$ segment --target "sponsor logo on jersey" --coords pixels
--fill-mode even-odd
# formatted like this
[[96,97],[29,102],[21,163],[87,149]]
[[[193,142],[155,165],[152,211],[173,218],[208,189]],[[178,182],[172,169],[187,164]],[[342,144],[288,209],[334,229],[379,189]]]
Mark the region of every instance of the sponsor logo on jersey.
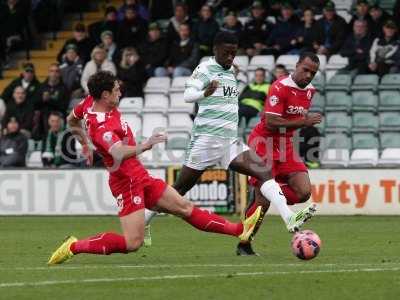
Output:
[[112,141],[112,132],[108,131],[103,134],[103,139],[106,143],[110,144]]
[[234,97],[238,96],[238,91],[236,87],[228,86],[223,86],[223,94],[226,98],[226,96],[230,97],[234,96]]
[[287,114],[294,114],[305,115],[308,111],[308,110],[301,106],[296,106],[290,105],[286,111]]
[[137,205],[140,205],[142,200],[141,201],[141,197],[139,196],[135,196],[133,199],[133,203]]
[[269,98],[270,105],[273,106],[277,105],[279,102],[279,98],[277,96],[273,95]]
[[311,90],[308,90],[307,92],[307,96],[308,100],[311,100],[312,96],[312,94]]

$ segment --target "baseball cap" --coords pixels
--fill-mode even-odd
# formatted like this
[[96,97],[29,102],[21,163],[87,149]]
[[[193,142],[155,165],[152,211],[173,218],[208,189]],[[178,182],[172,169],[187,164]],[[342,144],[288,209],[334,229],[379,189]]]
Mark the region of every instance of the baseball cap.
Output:
[[110,13],[117,13],[117,9],[113,6],[109,6],[107,7],[106,7],[105,11],[105,15],[108,15]]
[[85,25],[82,23],[77,23],[74,28],[74,31],[79,32],[85,32],[86,30]]
[[257,8],[262,9],[263,7],[262,3],[260,2],[262,1],[254,1],[252,5],[252,8]]
[[334,11],[335,9],[335,3],[333,1],[329,1],[324,5],[324,9],[328,11]]
[[369,2],[365,0],[357,0],[357,5],[364,4],[369,5]]
[[76,45],[71,43],[72,44],[68,44],[65,48],[66,51],[70,50],[74,50],[76,53],[78,50],[78,49]]
[[236,12],[231,10],[232,11],[228,11],[226,14],[226,16],[235,16],[236,18],[237,14]]
[[23,70],[27,72],[34,72],[34,68],[35,69],[33,64],[31,63],[24,63],[23,66]]
[[281,4],[281,8],[289,9],[293,9],[293,5],[289,2],[284,2]]
[[153,22],[151,23],[150,23],[148,28],[149,32],[151,30],[160,30],[159,26],[157,22]]
[[397,27],[396,23],[392,20],[388,19],[390,20],[388,20],[384,23],[384,27],[395,29],[397,29]]
[[106,36],[114,37],[113,36],[113,35],[112,31],[108,30],[104,31],[101,33],[101,39]]

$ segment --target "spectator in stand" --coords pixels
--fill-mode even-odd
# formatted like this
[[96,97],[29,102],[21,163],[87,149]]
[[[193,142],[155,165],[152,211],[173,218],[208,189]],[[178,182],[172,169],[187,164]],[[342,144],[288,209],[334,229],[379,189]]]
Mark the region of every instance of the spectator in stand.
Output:
[[212,10],[209,5],[203,5],[200,12],[200,18],[198,22],[194,24],[193,29],[193,35],[195,40],[199,45],[200,55],[201,57],[206,56],[211,56],[213,53],[212,49],[214,37],[218,33],[219,29],[219,25],[215,19],[214,19]]
[[174,1],[156,0],[152,0],[148,5],[151,17],[152,20],[169,19],[174,15]]
[[106,50],[107,54],[107,59],[115,63],[118,61],[119,57],[119,52],[116,44],[114,41],[114,37],[112,32],[110,31],[106,31],[101,34],[102,47]]
[[84,64],[85,63],[90,59],[90,52],[92,47],[92,43],[88,37],[87,38],[85,25],[81,23],[77,23],[74,29],[73,34],[73,38],[66,41],[62,49],[59,53],[57,57],[58,62],[63,63],[65,59],[65,55],[67,47],[72,44],[76,46],[78,54],[78,55]]
[[301,24],[296,34],[296,38],[292,40],[291,44],[297,48],[300,52],[310,51],[314,51],[313,46],[313,42],[316,36],[316,31],[315,27],[316,21],[314,17],[314,11],[310,8],[306,8],[303,12],[303,19]]
[[14,91],[17,86],[21,86],[25,89],[26,97],[31,103],[35,94],[40,84],[35,75],[35,71],[33,63],[25,63],[23,66],[23,71],[19,78],[14,79],[4,90],[2,95],[2,99],[7,103],[12,100],[12,98]]
[[140,3],[140,0],[125,0],[123,5],[118,9],[117,17],[118,21],[122,21],[124,19],[125,11],[128,6],[133,5],[135,6],[138,14],[143,20],[148,21],[149,21],[150,18],[148,9],[144,5]]
[[262,51],[262,54],[273,55],[278,56],[284,54],[290,53],[291,50],[295,49],[295,45],[292,45],[292,41],[296,38],[297,31],[300,26],[300,21],[298,17],[294,14],[293,6],[289,3],[284,3],[281,7],[281,16],[272,30],[269,38],[267,42],[267,48]]
[[143,97],[143,88],[146,81],[146,74],[145,67],[140,57],[137,52],[134,48],[129,47],[122,50],[122,58],[117,70],[117,74],[118,78],[122,81],[123,85],[122,84],[123,92],[123,97]]
[[239,121],[244,117],[247,125],[250,119],[257,116],[264,108],[264,102],[270,86],[266,81],[266,71],[262,68],[258,68],[255,72],[254,82],[247,85],[240,95],[239,98]]
[[90,25],[89,26],[88,33],[89,31],[89,37],[92,42],[93,45],[97,45],[101,43],[101,33],[105,31],[109,31],[113,32],[114,36],[117,36],[118,30],[117,11],[115,7],[111,6],[110,6],[106,8],[105,13],[104,20],[96,22]]
[[238,19],[237,14],[235,11],[228,11],[224,19],[224,23],[221,28],[221,31],[226,31],[233,34],[238,38],[239,42],[240,49],[243,45],[243,27],[241,23]]
[[266,43],[274,25],[266,20],[265,10],[261,1],[255,1],[252,5],[251,12],[251,18],[244,26],[243,41],[246,52],[247,55],[252,56],[260,54],[261,51],[266,48]]
[[8,103],[6,107],[6,112],[3,121],[2,127],[5,128],[9,119],[14,115],[19,121],[19,130],[29,138],[31,135],[33,124],[33,103],[27,100],[25,91],[22,86],[17,86],[14,90],[13,95],[13,99]]
[[42,156],[42,161],[44,166],[48,167],[71,168],[79,166],[78,157],[76,151],[75,144],[75,140],[71,132],[71,131],[64,129],[63,115],[56,111],[55,112],[51,112],[48,118],[48,125],[49,129],[43,141]]
[[82,96],[82,91],[80,83],[80,79],[82,74],[83,68],[83,63],[80,58],[78,54],[78,48],[73,44],[69,44],[66,48],[66,52],[64,58],[64,63],[60,65],[60,69],[62,81],[63,82],[72,98],[77,98]]
[[47,120],[51,111],[58,111],[63,114],[66,114],[67,109],[69,102],[69,95],[68,90],[62,81],[60,69],[57,63],[50,64],[48,77],[40,86],[36,94],[34,106],[34,120],[33,139],[40,139],[47,131],[48,125]]
[[333,1],[328,1],[324,7],[323,13],[323,17],[316,22],[316,37],[313,43],[313,48],[316,53],[322,55],[332,55],[338,53],[342,46],[346,38],[348,25],[342,17],[336,14],[335,5]]
[[286,67],[282,64],[277,64],[274,69],[272,73],[272,82],[273,82],[278,79],[282,77],[290,75],[289,74],[289,72]]
[[340,70],[340,73],[349,73],[353,76],[356,76],[358,74],[367,74],[368,72],[369,51],[371,47],[372,42],[372,38],[368,31],[368,26],[366,20],[356,20],[353,24],[353,33],[348,36],[339,53],[341,55],[349,58],[349,63],[347,66]]
[[0,168],[13,167],[26,167],[26,156],[28,148],[28,140],[26,136],[20,132],[18,119],[14,116],[10,116],[6,122],[6,125],[3,136],[0,139]]
[[124,19],[120,23],[118,28],[117,41],[119,47],[122,48],[130,46],[134,46],[135,47],[141,44],[145,40],[147,33],[147,22],[140,18],[137,13],[135,6],[131,5],[126,7],[125,12]]
[[382,10],[378,4],[376,4],[371,7],[369,14],[370,12],[371,20],[371,28],[370,30],[372,37],[380,37],[383,33],[382,28],[383,30],[383,26],[387,20],[391,17],[386,11]]
[[186,4],[182,3],[179,3],[175,5],[174,12],[174,16],[170,18],[170,21],[167,30],[167,40],[169,45],[173,43],[175,41],[179,40],[179,37],[180,25],[185,23],[190,25],[191,26],[192,23],[187,13],[187,8]]
[[369,2],[366,0],[357,0],[356,10],[355,13],[349,23],[349,27],[352,31],[353,27],[353,23],[357,20],[365,20],[367,23],[368,31],[369,29],[370,33],[373,27],[373,24],[371,16],[369,13]]
[[162,67],[168,55],[167,43],[166,39],[161,36],[160,28],[156,22],[149,24],[148,37],[138,50],[145,66],[145,69],[148,77],[154,76],[154,70],[158,67]]
[[92,51],[91,55],[91,59],[85,66],[82,74],[81,81],[81,85],[87,95],[88,89],[87,84],[90,76],[96,73],[101,70],[105,71],[109,71],[116,75],[116,68],[113,62],[109,61],[107,58],[107,54],[104,48],[100,46],[96,46]]
[[382,76],[387,73],[391,72],[395,72],[395,63],[396,53],[399,48],[399,39],[397,33],[397,26],[393,20],[388,20],[385,24],[383,28],[383,36],[374,40],[372,46],[370,50],[370,62],[368,67],[371,72]]
[[393,18],[396,23],[396,24],[399,29],[400,25],[400,0],[397,0],[395,3],[395,4],[393,8]]
[[174,77],[185,76],[190,76],[197,64],[199,59],[199,51],[198,46],[195,42],[190,36],[190,28],[188,24],[181,24],[179,32],[180,39],[174,42],[170,47],[169,56],[166,63],[166,67],[159,67],[155,69],[155,76],[159,77],[163,77],[171,75]]

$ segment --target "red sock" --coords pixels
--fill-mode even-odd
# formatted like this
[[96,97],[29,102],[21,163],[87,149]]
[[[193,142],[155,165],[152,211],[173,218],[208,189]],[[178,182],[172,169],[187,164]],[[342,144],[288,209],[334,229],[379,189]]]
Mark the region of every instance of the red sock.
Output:
[[203,231],[224,234],[235,236],[239,236],[243,231],[243,227],[242,223],[232,223],[220,216],[210,212],[194,207],[192,213],[190,217],[184,220],[194,227],[198,229]]
[[287,204],[290,205],[292,205],[300,202],[300,200],[298,196],[297,196],[295,192],[290,186],[286,184],[287,185],[282,185],[280,186],[283,193],[287,200]]
[[253,201],[250,206],[247,207],[245,214],[246,218],[247,218],[253,214],[257,208],[258,207],[256,203],[256,201]]
[[95,236],[86,238],[87,239],[79,240],[71,245],[70,249],[74,254],[83,253],[88,253],[95,254],[108,255],[112,253],[127,253],[126,241],[124,237],[114,233],[109,232],[105,233],[102,233]]

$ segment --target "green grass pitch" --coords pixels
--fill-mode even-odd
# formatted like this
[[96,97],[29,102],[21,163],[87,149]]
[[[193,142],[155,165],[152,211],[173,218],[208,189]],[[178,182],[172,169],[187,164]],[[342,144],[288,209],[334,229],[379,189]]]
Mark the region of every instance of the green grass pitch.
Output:
[[260,253],[261,257],[237,257],[234,252],[236,242],[234,238],[199,232],[179,219],[171,217],[157,217],[152,224],[153,246],[127,255],[118,254],[108,256],[80,255],[63,265],[48,268],[46,262],[51,253],[65,236],[72,233],[78,237],[82,237],[103,231],[120,231],[117,217],[0,217],[1,240],[0,251],[0,299],[197,299],[308,299],[400,299],[400,217],[329,217],[317,216],[306,226],[319,234],[323,242],[320,254],[315,260],[305,262],[299,260],[291,254],[289,243],[291,236],[287,233],[280,219],[276,217],[267,216],[264,224],[255,241],[255,249]]

